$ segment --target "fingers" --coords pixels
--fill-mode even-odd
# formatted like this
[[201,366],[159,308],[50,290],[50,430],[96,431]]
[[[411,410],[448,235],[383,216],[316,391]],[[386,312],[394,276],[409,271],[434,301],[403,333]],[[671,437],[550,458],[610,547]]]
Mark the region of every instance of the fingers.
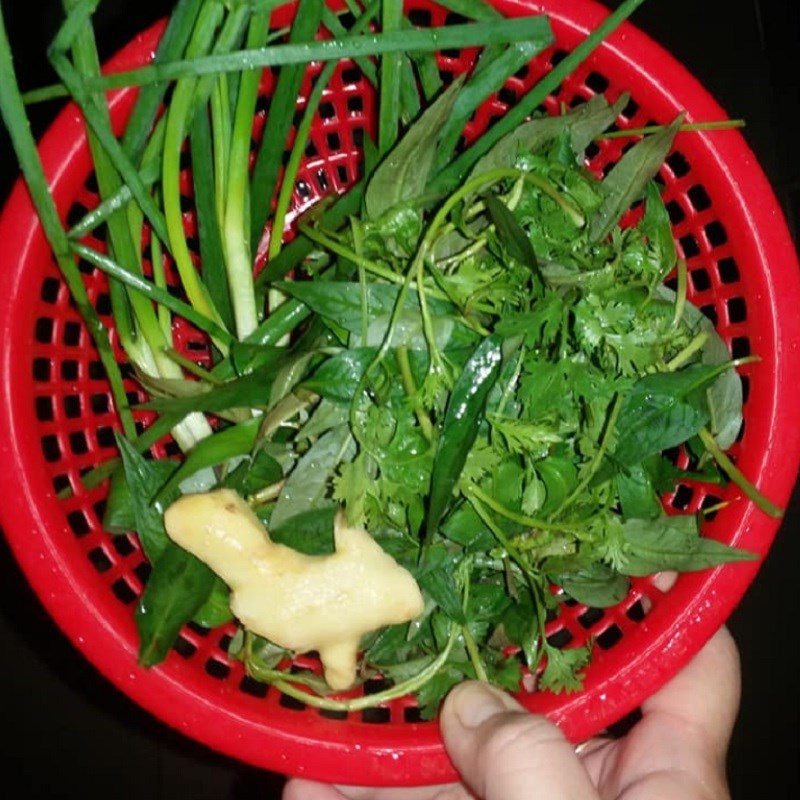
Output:
[[283,791],[282,800],[343,800],[344,797],[334,786],[322,783],[295,778],[287,782]]
[[656,716],[669,716],[676,724],[679,720],[683,725],[698,731],[708,747],[718,758],[724,758],[738,711],[741,685],[739,655],[734,641],[727,628],[722,627],[682,672],[642,705],[642,711],[645,718]]
[[478,682],[468,682],[453,689],[445,703],[441,718],[442,732],[448,753],[465,782],[477,796],[489,800],[597,800],[599,799],[580,760],[575,754],[572,747],[557,728],[543,717],[530,714],[505,693]]
[[283,795],[283,800],[473,800],[470,794],[462,785],[456,784],[402,788],[377,788],[354,786],[335,786],[299,779],[293,779],[286,784]]
[[630,800],[694,800],[698,798],[728,798],[725,776],[725,754],[737,712],[739,695],[739,667],[736,647],[727,630],[722,629],[678,676],[642,705],[643,718],[626,737],[615,742],[610,747],[587,753],[584,760],[604,797],[624,796]]

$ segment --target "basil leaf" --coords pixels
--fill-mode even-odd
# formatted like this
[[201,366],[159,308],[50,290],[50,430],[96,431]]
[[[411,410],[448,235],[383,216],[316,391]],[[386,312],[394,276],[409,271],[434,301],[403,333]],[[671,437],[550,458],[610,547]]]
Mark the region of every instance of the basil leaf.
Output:
[[643,576],[666,570],[695,571],[729,562],[750,561],[759,557],[755,554],[729,546],[715,540],[702,538],[698,534],[697,519],[693,516],[682,515],[678,516],[664,516],[657,520],[629,519],[622,525],[626,550],[620,570],[624,575]]
[[364,198],[367,217],[375,219],[394,206],[416,198],[424,193],[436,153],[436,149],[443,127],[451,112],[464,80],[460,76],[430,105],[410,128],[375,170],[367,185]]
[[216,575],[211,590],[203,604],[194,615],[193,621],[202,626],[212,629],[225,624],[233,619],[233,615],[230,609],[230,591],[226,583]]
[[245,422],[229,427],[198,442],[187,455],[185,459],[159,491],[157,499],[161,502],[179,488],[181,482],[202,469],[219,465],[234,457],[250,453],[255,443],[261,419],[253,418]]
[[620,473],[616,478],[617,491],[623,515],[627,518],[646,518],[653,519],[658,517],[664,512],[649,475],[642,465],[638,464],[631,467],[624,473]]
[[334,519],[336,512],[336,506],[329,506],[324,508],[314,509],[296,514],[278,525],[271,524],[269,528],[270,537],[274,542],[282,544],[300,552],[310,555],[326,555],[335,552],[334,529]]
[[260,366],[250,373],[204,392],[190,397],[164,398],[152,400],[140,406],[140,408],[154,410],[164,413],[180,413],[187,414],[193,411],[200,411],[208,413],[222,412],[235,408],[247,408],[266,405],[269,399],[270,387],[278,368],[278,355],[285,355],[285,350],[276,347],[278,354],[270,357],[269,362]]
[[613,124],[628,104],[631,96],[627,93],[624,93],[610,106],[603,95],[595,95],[586,103],[580,106],[568,115],[571,146],[574,154],[579,164],[583,164],[586,148]]
[[114,534],[123,534],[134,531],[136,527],[136,522],[134,514],[131,494],[124,468],[119,467],[112,472],[110,477],[107,498],[102,523],[104,529]]
[[[301,301],[318,314],[331,320],[351,333],[361,334],[362,325],[361,285],[357,282],[324,281],[288,281],[275,283],[275,288]],[[368,283],[367,288],[367,304],[371,320],[381,316],[390,316],[396,304],[399,289],[396,285],[381,283]],[[448,302],[428,297],[427,301],[433,315],[440,315],[452,313],[454,307]],[[407,295],[403,310],[413,314],[419,314],[419,304],[416,291],[412,288]]]
[[354,457],[355,447],[348,426],[343,424],[323,435],[305,454],[298,462],[286,481],[271,516],[270,526],[279,528],[290,519],[301,513],[334,505],[326,496],[329,482],[333,475],[337,466],[344,461],[349,461]]
[[436,161],[437,171],[447,165],[450,160],[465,126],[476,109],[494,92],[502,88],[508,78],[529,62],[541,51],[552,43],[553,37],[549,22],[546,17],[542,17],[540,34],[527,41],[510,45],[504,50],[496,54],[492,52],[483,52],[475,69],[459,93],[451,111],[446,118],[440,137],[439,150]]
[[375,356],[376,349],[371,347],[363,347],[344,350],[326,359],[320,366],[303,384],[304,388],[314,392],[327,399],[335,402],[350,404],[360,381],[366,369]]
[[652,181],[647,186],[645,198],[645,212],[639,227],[656,251],[661,265],[659,280],[663,280],[674,268],[677,260],[677,252],[673,236],[668,212],[665,206],[658,185]]
[[164,660],[183,625],[193,617],[206,601],[214,585],[215,575],[205,564],[170,541],[153,565],[153,569],[135,612],[135,619],[139,637],[139,663],[145,667],[151,667]]
[[541,277],[538,262],[533,247],[527,234],[517,221],[513,214],[504,203],[494,196],[490,196],[485,199],[486,208],[493,223],[499,240],[510,256],[531,269],[534,274]]
[[674,122],[657,133],[645,137],[626,153],[612,169],[602,182],[601,188],[605,197],[602,204],[590,222],[589,236],[592,241],[600,241],[608,235],[623,215],[644,192],[648,184],[658,172],[671,147],[675,136],[683,120],[682,114]]
[[[742,425],[743,392],[741,378],[733,368],[721,373],[708,388],[707,392],[712,431],[720,448],[726,450],[735,442]],[[716,331],[710,320],[693,303],[687,302],[684,308],[683,319],[696,332],[704,331],[709,336],[701,352],[701,363],[713,365],[726,363],[731,357],[728,347]],[[674,304],[676,295],[674,291],[668,287],[661,285],[656,288],[654,295],[659,298]]]
[[629,581],[627,577],[618,573],[606,565],[598,563],[571,567],[569,558],[550,558],[545,565],[545,569],[550,579],[557,585],[562,587],[567,594],[580,603],[596,608],[604,608],[614,606],[626,598],[629,587]]
[[456,380],[449,399],[434,459],[431,478],[428,513],[426,521],[426,538],[432,536],[451,499],[453,491],[460,476],[468,454],[476,438],[480,423],[483,419],[488,396],[499,375],[502,358],[500,337],[492,335],[483,340],[474,351]]
[[265,451],[264,447],[260,447],[253,458],[249,458],[238,465],[225,479],[221,485],[234,490],[242,496],[253,494],[263,488],[277,483],[283,477],[283,469],[278,461]]
[[701,390],[726,369],[726,365],[693,365],[679,371],[652,374],[639,379],[633,386],[623,401],[616,428],[619,433],[613,459],[625,466],[637,464],[645,458],[682,443],[693,436],[705,425],[709,418],[708,408]]
[[[163,508],[157,508],[153,502],[153,498],[175,469],[175,463],[171,461],[146,459],[138,453],[128,440],[118,435],[117,440],[129,493],[134,526],[143,550],[151,564],[155,563],[170,543],[163,525]],[[178,497],[179,493],[176,489],[164,494],[163,503],[168,504]]]

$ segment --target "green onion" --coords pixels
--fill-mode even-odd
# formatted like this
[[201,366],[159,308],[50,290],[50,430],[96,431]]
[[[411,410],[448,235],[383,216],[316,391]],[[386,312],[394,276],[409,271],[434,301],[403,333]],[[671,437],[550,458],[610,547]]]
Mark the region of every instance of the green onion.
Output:
[[60,222],[58,212],[51,196],[26,115],[13,66],[12,55],[2,12],[0,7],[0,110],[43,229],[70,292],[95,344],[109,380],[111,391],[125,434],[132,437],[136,435],[136,428],[128,405],[123,379],[106,331],[89,299],[79,271],[73,259],[66,233]]

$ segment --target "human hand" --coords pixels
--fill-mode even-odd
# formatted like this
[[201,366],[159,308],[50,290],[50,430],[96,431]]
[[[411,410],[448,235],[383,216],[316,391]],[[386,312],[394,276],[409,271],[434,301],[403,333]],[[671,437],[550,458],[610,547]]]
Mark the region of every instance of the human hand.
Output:
[[451,692],[442,708],[441,725],[446,748],[464,783],[430,787],[376,789],[361,787],[338,787],[297,779],[287,783],[282,800],[465,800],[475,797],[493,800],[724,800],[729,797],[725,776],[725,756],[738,708],[740,688],[739,660],[736,646],[729,632],[723,627],[681,673],[642,705],[642,718],[625,737],[616,740],[595,739],[578,748],[578,753],[550,721],[528,712],[503,692],[475,681],[462,684]]

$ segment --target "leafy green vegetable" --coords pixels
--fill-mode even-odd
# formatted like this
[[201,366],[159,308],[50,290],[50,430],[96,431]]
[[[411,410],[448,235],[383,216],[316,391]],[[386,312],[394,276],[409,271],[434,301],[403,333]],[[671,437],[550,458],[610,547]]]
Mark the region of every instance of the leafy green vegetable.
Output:
[[425,535],[430,538],[435,531],[451,499],[453,491],[464,467],[469,452],[476,438],[489,394],[498,377],[501,361],[500,340],[490,335],[477,347],[454,384],[443,423],[431,474],[430,493]]
[[444,124],[451,112],[463,82],[457,78],[446,91],[429,107],[409,130],[399,143],[378,167],[367,185],[364,198],[366,211],[370,218],[376,219],[388,210],[402,202],[416,198],[424,193],[436,153],[436,148]]
[[622,572],[631,576],[646,575],[665,570],[694,571],[729,562],[754,560],[759,556],[729,546],[717,541],[699,537],[696,517],[691,516],[664,516],[658,520],[629,519],[624,523],[623,530],[626,552],[621,567]]
[[279,528],[286,522],[300,514],[333,504],[326,496],[329,482],[332,478],[334,470],[343,460],[348,461],[353,455],[354,448],[351,435],[347,426],[343,425],[329,431],[318,440],[299,461],[285,483],[271,516],[271,527]]
[[655,177],[670,149],[675,136],[683,120],[683,114],[670,125],[652,136],[644,138],[626,153],[612,169],[601,185],[604,196],[603,202],[590,223],[590,236],[593,241],[599,241],[609,234],[622,215],[643,193],[651,180]]
[[207,566],[186,551],[169,542],[155,561],[144,592],[137,605],[135,615],[139,639],[139,661],[142,666],[150,667],[164,661],[182,626],[199,612],[208,598],[215,584],[215,575]]
[[164,496],[165,505],[157,507],[153,502],[156,494],[176,468],[174,462],[147,460],[138,453],[125,438],[118,436],[117,443],[121,454],[131,509],[130,514],[135,522],[135,528],[146,557],[153,563],[159,558],[169,544],[163,521],[164,506],[177,499],[178,491],[171,491]]

